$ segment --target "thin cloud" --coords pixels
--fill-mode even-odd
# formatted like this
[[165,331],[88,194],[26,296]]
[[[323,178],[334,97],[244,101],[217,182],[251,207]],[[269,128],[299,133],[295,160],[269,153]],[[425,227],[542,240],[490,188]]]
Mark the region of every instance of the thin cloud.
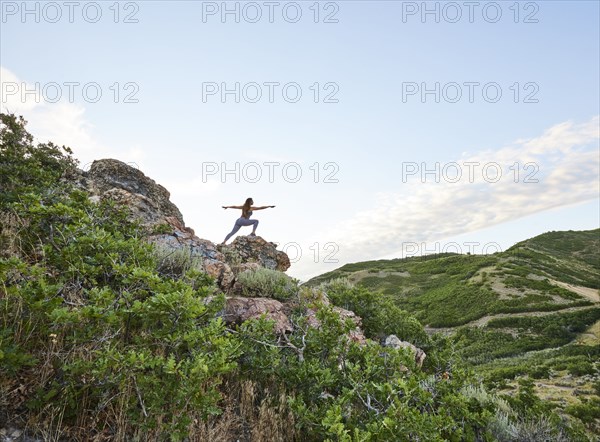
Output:
[[[483,164],[495,163],[502,168],[501,178],[495,183],[495,173],[481,174],[481,166],[471,178],[466,172],[455,184],[443,180],[439,183],[423,182],[418,178],[404,185],[401,192],[378,194],[373,209],[354,214],[349,220],[336,226],[326,236],[340,244],[340,264],[351,261],[375,259],[401,251],[405,242],[431,242],[475,231],[544,211],[580,203],[598,198],[600,163],[598,155],[599,129],[599,117],[597,116],[584,123],[564,122],[551,127],[538,137],[518,140],[513,144],[494,151],[488,150],[455,161],[460,165],[470,162]],[[519,175],[510,167],[518,163]],[[525,169],[525,163],[534,163]],[[538,182],[525,182],[526,178]]]
[[98,141],[94,125],[86,119],[85,107],[77,103],[72,103],[63,98],[55,103],[48,102],[42,97],[31,94],[21,94],[22,90],[35,91],[34,85],[24,81],[7,68],[0,66],[0,106],[3,112],[9,112],[19,115],[23,115],[28,122],[28,131],[33,134],[36,142],[44,143],[50,141],[58,145],[64,145],[72,148],[76,158],[84,165],[91,163],[94,159],[107,158],[117,158],[125,162],[138,161],[144,158],[144,149],[140,146],[136,146],[126,149],[111,148]]

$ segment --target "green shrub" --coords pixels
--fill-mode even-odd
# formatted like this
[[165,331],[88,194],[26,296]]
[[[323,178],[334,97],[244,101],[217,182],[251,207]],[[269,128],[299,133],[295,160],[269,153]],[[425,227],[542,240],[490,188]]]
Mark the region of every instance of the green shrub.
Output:
[[244,296],[256,296],[273,298],[279,300],[285,301],[298,293],[298,282],[281,272],[261,267],[257,269],[244,271],[237,275],[237,281],[241,286],[241,291]]
[[0,190],[0,209],[6,209],[10,203],[20,200],[20,196],[29,192],[46,193],[52,192],[59,186],[61,178],[75,171],[77,161],[71,156],[72,151],[65,146],[59,147],[50,142],[33,145],[33,136],[25,129],[26,121],[21,117],[17,117],[13,114],[0,113]]
[[228,263],[235,274],[239,273],[239,266],[243,263],[238,251],[229,247],[222,247],[221,251],[225,257],[225,261]]
[[174,230],[172,226],[167,223],[161,223],[153,226],[152,230],[152,234],[157,234],[155,235],[164,234],[172,234]]
[[581,376],[589,374],[594,374],[596,371],[591,361],[579,361],[567,364],[567,369],[569,373],[575,376]]
[[594,424],[595,419],[596,421],[600,415],[600,399],[596,398],[587,400],[583,398],[581,404],[572,405],[565,407],[565,412],[566,412],[578,418],[587,425]]
[[281,340],[264,326],[264,320],[248,321],[240,329],[244,356],[239,370],[262,384],[272,384],[274,379],[282,383],[286,391],[294,393],[288,400],[295,417],[296,426],[304,441],[338,440],[342,441],[363,440],[398,440],[398,434],[410,440],[474,440],[487,434],[486,424],[492,413],[492,407],[472,400],[460,393],[469,375],[457,366],[450,368],[452,376],[444,377],[422,371],[415,366],[414,356],[410,352],[382,347],[372,341],[360,345],[348,339],[347,333],[354,328],[354,324],[342,322],[330,306],[321,306],[317,311],[317,317],[321,324],[319,328],[309,327],[301,313],[291,316],[296,328],[283,341],[290,344],[281,345]]
[[[43,423],[45,431],[63,432],[64,428],[47,428],[61,424],[70,431],[64,435],[70,440],[97,439],[106,428],[117,428],[128,440],[135,431],[159,440],[182,440],[194,421],[219,412],[219,386],[224,375],[235,369],[239,345],[233,336],[226,334],[224,325],[216,313],[223,308],[224,297],[215,297],[211,283],[197,270],[186,268],[185,277],[163,277],[156,270],[157,262],[151,245],[142,240],[138,224],[127,221],[127,214],[109,201],[91,202],[88,194],[61,180],[72,160],[52,146],[32,147],[23,121],[2,115],[0,168],[3,189],[0,211],[10,212],[16,221],[19,251],[12,257],[0,259],[0,392],[3,411],[15,418],[21,416],[26,426]],[[19,402],[3,401],[17,390],[23,388]],[[53,420],[57,409],[61,419]]]
[[[183,251],[172,253],[155,249],[143,239],[140,228],[110,202],[91,203],[88,195],[63,180],[74,161],[67,154],[49,143],[35,150],[21,120],[2,114],[0,176],[3,192],[0,196],[0,213],[11,215],[16,253],[0,260],[0,414],[19,420],[28,428],[72,440],[212,440],[195,432],[225,410],[236,410],[223,416],[222,425],[227,428],[241,421],[236,438],[247,438],[272,424],[275,415],[285,413],[290,432],[307,441],[336,440],[493,440],[495,416],[503,412],[512,419],[514,413],[490,392],[469,387],[478,384],[472,371],[465,368],[451,339],[437,334],[429,340],[419,322],[387,298],[343,283],[330,287],[331,302],[349,306],[363,317],[367,333],[374,337],[392,333],[417,343],[426,342],[427,362],[419,369],[410,351],[385,348],[370,340],[358,343],[351,333],[356,325],[350,320],[342,321],[331,305],[325,305],[319,297],[299,296],[290,317],[294,330],[284,335],[274,333],[272,321],[263,318],[246,322],[234,329],[226,328],[220,316],[225,299],[200,269],[200,261]],[[297,282],[279,272],[262,269],[240,273],[238,280],[247,293],[287,299],[299,292]],[[444,256],[440,279],[447,273],[458,279],[485,262],[484,258]],[[527,418],[542,409],[527,389],[516,398],[514,406]],[[600,346],[566,349],[562,355],[575,358],[598,356]],[[232,390],[247,382],[256,386],[257,394],[242,404]],[[436,265],[433,258],[425,257],[409,261],[432,266],[415,277],[432,284],[427,273]],[[263,421],[245,420],[244,407],[250,407]],[[307,316],[308,303],[320,325],[315,327]],[[559,426],[553,422],[548,434],[557,435]],[[586,412],[574,410],[586,419]]]
[[203,267],[202,265],[203,261],[201,256],[193,255],[191,250],[187,248],[171,248],[155,246],[154,251],[154,255],[157,261],[157,271],[160,275],[171,278],[177,278],[181,277],[191,270],[195,270],[202,271]]
[[403,340],[411,342],[419,346],[427,346],[428,338],[421,323],[413,316],[396,305],[389,296],[369,290],[363,287],[354,286],[346,278],[339,278],[321,286],[327,294],[331,302],[335,305],[354,312],[361,317],[363,329],[367,337],[379,340],[389,335],[394,334]]
[[[23,236],[27,260],[16,259],[0,260],[0,284],[3,292],[0,298],[0,326],[11,334],[1,334],[2,376],[14,376],[15,383],[22,374],[17,372],[24,367],[49,374],[30,381],[31,394],[27,402],[28,408],[42,419],[50,402],[64,410],[64,423],[85,422],[92,426],[96,410],[103,407],[119,410],[131,425],[179,440],[185,436],[194,416],[205,416],[219,412],[220,394],[218,390],[222,375],[234,369],[237,349],[234,339],[224,335],[224,325],[215,315],[223,306],[223,298],[206,299],[214,290],[202,274],[189,268],[184,278],[166,278],[156,272],[152,247],[138,238],[135,225],[128,224],[117,211],[112,217],[105,212],[115,209],[103,204],[95,205],[82,192],[76,191],[66,197],[49,203],[31,195],[22,197],[26,202],[13,205],[20,217],[29,219],[29,227]],[[104,415],[106,425],[118,416]]]

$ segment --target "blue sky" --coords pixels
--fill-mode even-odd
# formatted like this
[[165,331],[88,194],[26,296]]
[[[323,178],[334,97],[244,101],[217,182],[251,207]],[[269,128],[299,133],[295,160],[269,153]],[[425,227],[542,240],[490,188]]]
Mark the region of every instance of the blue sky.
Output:
[[[403,256],[407,250],[436,250],[456,242],[466,251],[472,241],[475,253],[491,242],[505,249],[518,241],[551,230],[599,228],[599,40],[599,3],[594,1],[504,2],[476,2],[470,23],[468,2],[427,2],[425,6],[440,13],[421,16],[423,2],[363,1],[321,2],[276,2],[271,24],[268,2],[227,2],[226,7],[241,13],[221,16],[223,2],[75,2],[72,24],[65,2],[26,2],[29,13],[23,16],[22,2],[1,1],[0,44],[2,109],[25,115],[36,138],[71,145],[83,166],[95,159],[110,157],[133,163],[168,189],[187,222],[200,237],[221,242],[239,214],[219,206],[240,204],[250,195],[257,203],[278,207],[254,214],[261,222],[258,233],[293,254],[302,253],[287,273],[303,279],[353,261]],[[234,89],[239,82],[239,103],[234,95],[206,95],[212,86]],[[238,162],[239,175],[207,175],[214,166],[234,170]],[[50,97],[21,94],[37,83]],[[407,175],[411,168],[434,170],[438,162],[441,173]],[[83,94],[83,84],[103,93],[96,103],[93,93]],[[421,88],[434,89],[437,82],[441,93],[421,96]],[[463,177],[453,182],[453,164],[458,165]],[[72,101],[68,96],[68,82],[77,83]],[[268,180],[269,163],[275,163],[273,181]],[[473,179],[468,179],[468,164],[475,162]],[[491,176],[498,166],[503,171],[499,181]],[[473,84],[473,100],[468,100],[468,84]],[[255,24],[250,22],[258,10],[263,14]],[[297,102],[291,102],[297,89],[303,94]],[[268,98],[269,84],[273,84],[273,103]],[[416,84],[420,91],[403,97]],[[457,10],[463,16],[451,24]],[[51,99],[59,89],[62,99]],[[496,103],[492,92],[502,92]],[[303,15],[293,23],[297,10]],[[324,23],[326,16],[338,22]],[[262,94],[256,101],[257,84]]]

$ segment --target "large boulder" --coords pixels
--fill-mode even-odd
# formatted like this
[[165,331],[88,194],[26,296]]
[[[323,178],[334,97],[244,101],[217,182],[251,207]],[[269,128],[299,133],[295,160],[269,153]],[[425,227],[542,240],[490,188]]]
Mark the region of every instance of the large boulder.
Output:
[[222,291],[232,294],[240,294],[242,285],[236,283],[236,275],[243,272],[255,270],[261,267],[282,271],[289,267],[289,259],[285,253],[277,250],[275,244],[266,241],[260,237],[256,237],[249,241],[245,241],[238,238],[233,242],[238,246],[218,246],[210,241],[202,239],[187,231],[183,231],[169,223],[172,228],[171,233],[161,233],[149,235],[147,239],[163,250],[172,250],[183,249],[193,257],[201,257],[203,270],[214,278]]
[[[223,319],[228,325],[240,324],[248,320],[258,318],[264,315],[268,319],[275,321],[274,328],[275,332],[281,335],[293,331],[294,327],[288,316],[289,312],[295,307],[287,303],[282,303],[274,299],[258,297],[230,296],[226,298],[226,304],[222,314]],[[349,319],[357,326],[352,330],[350,330],[347,336],[349,340],[362,344],[366,344],[366,339],[360,327],[361,323],[361,318],[357,316],[354,312],[337,307],[333,307],[333,311],[343,320]],[[317,317],[317,307],[306,309],[307,323],[308,326],[314,328],[321,328],[321,323]]]
[[225,258],[222,253],[218,251],[215,244],[207,240],[199,238],[194,235],[179,230],[175,230],[171,233],[157,234],[148,236],[147,240],[154,244],[157,248],[161,249],[163,255],[168,256],[170,252],[174,252],[178,250],[183,250],[191,258],[199,257],[202,264],[202,270],[214,279],[221,290],[226,291],[230,289],[234,282],[234,274],[229,265],[225,262]]
[[232,243],[224,248],[231,252],[230,256],[237,256],[242,262],[247,263],[253,262],[258,264],[263,267],[284,272],[290,267],[289,257],[283,252],[276,249],[277,245],[271,242],[268,242],[259,236],[238,236]]

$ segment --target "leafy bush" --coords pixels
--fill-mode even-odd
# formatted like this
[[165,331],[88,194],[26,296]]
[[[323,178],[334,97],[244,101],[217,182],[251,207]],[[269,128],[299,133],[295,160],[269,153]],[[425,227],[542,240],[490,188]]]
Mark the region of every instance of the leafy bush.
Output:
[[62,178],[67,174],[74,172],[77,162],[71,156],[72,151],[65,146],[59,147],[50,142],[45,144],[39,143],[34,147],[33,136],[25,130],[26,121],[21,117],[17,118],[14,114],[0,113],[0,187],[2,191],[0,195],[0,209],[4,209],[11,203],[19,200],[21,195],[31,192],[44,193],[51,191],[56,188]]
[[7,342],[3,339],[2,353],[10,356],[8,367],[1,370],[8,375],[35,360],[34,370],[47,374],[31,381],[35,387],[27,405],[30,409],[43,415],[49,400],[63,409],[65,422],[77,419],[91,420],[98,411],[105,410],[103,416],[108,426],[117,416],[113,413],[123,413],[133,425],[178,439],[185,435],[194,414],[200,416],[218,412],[220,376],[234,369],[237,352],[234,340],[223,336],[224,326],[214,315],[222,307],[222,300],[204,301],[212,291],[201,273],[188,272],[185,279],[165,279],[156,273],[151,247],[137,238],[134,226],[122,225],[120,216],[105,218],[104,207],[95,205],[75,191],[68,199],[48,205],[29,197],[26,204],[14,206],[21,216],[30,220],[26,236],[30,259],[38,256],[35,251],[43,251],[37,263],[13,259],[0,261],[0,279],[5,292],[0,300],[2,327],[14,332]]
[[161,234],[172,234],[173,232],[173,227],[167,223],[162,223],[155,225],[152,229],[152,234],[160,235]]
[[273,298],[279,300],[285,301],[298,293],[298,282],[281,272],[261,267],[253,270],[247,270],[238,274],[237,281],[241,286],[241,291],[244,296],[256,296]]
[[543,333],[551,336],[572,338],[576,332],[582,332],[600,318],[600,308],[591,308],[578,311],[554,314],[536,317],[532,316],[508,317],[492,319],[488,324],[488,327],[493,328],[511,327],[529,330],[535,333]]
[[[106,428],[123,439],[137,431],[155,438],[181,440],[187,433],[192,421],[219,412],[221,377],[235,368],[239,349],[234,337],[225,334],[224,325],[216,315],[223,305],[223,297],[213,297],[213,288],[202,273],[191,270],[182,278],[165,278],[158,274],[152,246],[141,240],[138,226],[128,221],[126,214],[107,201],[94,204],[85,193],[58,179],[64,171],[58,166],[73,163],[52,148],[30,151],[30,137],[16,120],[2,116],[8,126],[2,128],[2,166],[14,162],[16,167],[3,169],[2,179],[10,192],[2,194],[2,210],[13,213],[20,247],[18,256],[0,259],[0,357],[0,397],[11,397],[21,383],[27,386],[20,400],[3,403],[13,417],[22,416],[32,422],[52,422],[56,413],[62,415],[60,420],[71,428],[70,439],[90,439]],[[47,188],[37,188],[38,183],[47,184]]]
[[263,385],[271,385],[275,379],[285,390],[293,393],[288,400],[295,417],[296,426],[304,441],[337,440],[343,441],[360,440],[397,440],[398,434],[409,440],[474,440],[487,434],[486,423],[492,413],[492,408],[471,400],[460,392],[470,374],[456,366],[448,367],[452,375],[423,372],[415,366],[414,356],[406,351],[381,347],[372,341],[362,346],[347,337],[355,325],[342,322],[331,307],[321,305],[317,312],[321,328],[309,327],[304,316],[299,312],[291,318],[296,325],[293,332],[282,341],[270,331],[263,321],[248,321],[239,329],[243,344],[240,371]]
[[[184,253],[167,256],[143,240],[139,227],[107,200],[95,203],[63,179],[74,162],[67,152],[46,144],[35,150],[22,120],[2,115],[0,163],[2,186],[0,213],[11,217],[11,232],[18,253],[0,259],[0,419],[9,416],[23,427],[60,435],[69,440],[217,440],[210,431],[200,432],[218,419],[227,429],[238,422],[236,433],[224,433],[220,439],[233,440],[243,438],[325,440],[405,440],[492,440],[494,418],[498,410],[515,415],[489,393],[470,393],[467,387],[478,384],[473,373],[461,364],[451,340],[437,334],[429,341],[419,323],[385,297],[347,286],[331,287],[332,300],[356,307],[372,337],[393,332],[416,343],[428,340],[428,356],[422,369],[415,366],[414,356],[409,351],[384,348],[372,341],[360,343],[353,339],[354,322],[340,319],[333,309],[316,299],[309,300],[319,325],[306,315],[308,306],[299,295],[290,318],[294,326],[290,334],[276,335],[272,321],[263,318],[246,322],[235,329],[226,328],[219,316],[225,301],[199,267],[200,262]],[[245,291],[285,299],[298,293],[297,282],[278,272],[261,269],[238,275]],[[447,256],[446,271],[460,278],[459,267],[471,263]],[[514,407],[527,415],[526,400],[532,400],[534,413],[539,408],[528,395],[520,395]]]
[[600,399],[595,398],[590,400],[586,400],[581,404],[567,406],[564,411],[578,418],[585,423],[589,425],[594,423],[594,422],[600,415]]
[[191,270],[203,271],[202,258],[196,255],[193,255],[190,249],[184,248],[176,249],[156,246],[154,250],[154,255],[157,261],[157,272],[164,277],[175,278],[181,277]]
[[333,304],[354,312],[362,318],[362,323],[365,335],[373,339],[379,340],[389,335],[394,334],[403,340],[408,341],[420,346],[427,345],[428,339],[422,325],[416,318],[397,306],[389,296],[371,291],[364,288],[354,286],[345,279],[335,279],[321,286]]

